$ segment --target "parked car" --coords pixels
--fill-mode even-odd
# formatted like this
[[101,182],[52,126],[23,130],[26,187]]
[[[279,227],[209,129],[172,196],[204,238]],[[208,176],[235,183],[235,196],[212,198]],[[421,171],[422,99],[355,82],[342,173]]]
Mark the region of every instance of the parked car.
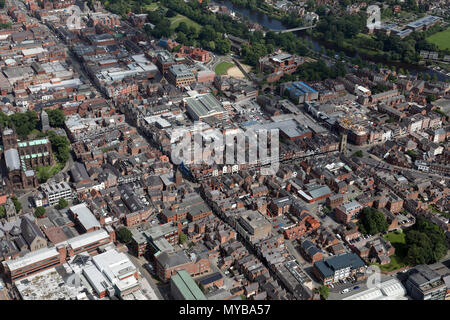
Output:
[[144,267],[149,273],[154,274],[154,268],[150,263],[146,263],[145,265],[144,263]]

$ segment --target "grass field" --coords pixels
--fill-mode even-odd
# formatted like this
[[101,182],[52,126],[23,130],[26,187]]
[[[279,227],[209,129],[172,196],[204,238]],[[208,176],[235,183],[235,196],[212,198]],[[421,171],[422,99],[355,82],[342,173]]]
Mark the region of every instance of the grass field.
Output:
[[40,183],[42,182],[46,182],[48,179],[56,174],[63,169],[63,165],[59,163],[57,163],[52,166],[38,167],[36,171],[36,175]]
[[407,253],[407,249],[405,239],[405,234],[400,231],[394,231],[396,232],[391,232],[383,236],[383,238],[390,242],[394,246],[395,250],[395,254],[390,257],[391,263],[384,265],[378,265],[382,271],[389,272],[396,270],[405,266],[404,259]]
[[228,69],[234,66],[234,64],[229,62],[220,62],[215,68],[215,73],[219,75],[223,75],[226,74]]
[[155,2],[144,6],[144,9],[150,11],[155,11],[159,6],[160,5],[159,2]]
[[174,17],[168,19],[171,21],[171,29],[176,29],[181,22],[185,22],[189,28],[190,27],[192,26],[195,27],[198,32],[201,28],[201,26],[199,24],[192,20],[182,15],[178,14]]
[[427,41],[431,43],[436,44],[441,50],[450,49],[450,28],[447,29],[447,30],[440,32],[434,34],[426,38]]

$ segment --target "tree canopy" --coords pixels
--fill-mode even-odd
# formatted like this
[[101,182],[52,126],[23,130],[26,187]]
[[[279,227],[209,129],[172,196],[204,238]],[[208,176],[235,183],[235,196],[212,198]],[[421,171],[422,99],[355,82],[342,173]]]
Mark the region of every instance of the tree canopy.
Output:
[[374,208],[369,207],[365,207],[361,212],[359,218],[358,226],[361,233],[374,235],[378,233],[387,231],[389,225],[383,213],[379,211]]
[[67,200],[63,198],[60,198],[58,202],[57,209],[61,210],[62,209],[66,208],[69,204]]
[[46,211],[44,207],[40,206],[41,207],[37,207],[35,210],[34,214],[37,218],[41,218],[45,213]]
[[180,244],[184,244],[187,240],[187,238],[186,233],[185,235],[182,231],[179,236],[179,242]]
[[0,125],[3,127],[13,127],[16,131],[19,136],[24,139],[34,130],[38,128],[38,117],[36,112],[32,110],[29,110],[24,113],[15,113],[9,116],[0,111]]
[[325,300],[328,299],[329,293],[329,287],[324,285],[319,288],[319,292],[320,294]]
[[60,109],[48,109],[46,110],[45,110],[48,115],[49,119],[49,123],[51,127],[62,127],[64,126],[65,118],[64,112]]
[[66,136],[59,136],[54,133],[54,131],[49,131],[49,139],[51,143],[53,151],[58,162],[65,164],[68,160],[70,156],[70,149],[69,147],[70,143]]
[[448,246],[445,235],[439,227],[433,223],[419,217],[416,221],[416,223],[410,230],[406,231],[406,243],[408,250],[405,260],[409,265],[425,264],[429,264],[437,262],[445,256],[447,252]]
[[130,230],[125,227],[121,227],[117,232],[117,237],[120,242],[127,244],[127,243],[131,242],[132,238],[132,234]]

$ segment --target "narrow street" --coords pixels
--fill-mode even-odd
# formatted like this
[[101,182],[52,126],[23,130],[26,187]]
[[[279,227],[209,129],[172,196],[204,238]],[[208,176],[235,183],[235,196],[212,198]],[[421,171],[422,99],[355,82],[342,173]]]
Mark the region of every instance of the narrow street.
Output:
[[152,278],[150,274],[142,265],[148,262],[144,260],[144,258],[140,259],[128,253],[127,254],[128,257],[138,269],[140,273],[145,279],[149,284],[155,295],[157,300],[164,300],[163,296],[161,295],[160,291]]

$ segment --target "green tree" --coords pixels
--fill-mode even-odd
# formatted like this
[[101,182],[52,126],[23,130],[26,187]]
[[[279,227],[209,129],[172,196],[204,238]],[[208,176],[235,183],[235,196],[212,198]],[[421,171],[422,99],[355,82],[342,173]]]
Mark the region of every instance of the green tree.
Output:
[[32,131],[38,127],[37,112],[30,110],[26,111],[28,112],[22,113],[15,113],[9,117],[10,121],[9,122],[15,129],[17,133],[21,138],[25,139]]
[[174,17],[178,14],[173,10],[169,9],[169,11],[168,9],[165,16],[168,18]]
[[0,218],[4,218],[6,215],[6,211],[4,207],[5,206],[0,206]]
[[48,115],[49,119],[49,123],[51,127],[58,127],[60,128],[64,126],[65,118],[64,112],[60,109],[47,109],[45,110]]
[[445,234],[443,232],[437,225],[429,221],[419,217],[416,221],[416,224],[409,230],[405,234],[405,240],[407,248],[407,254],[405,260],[405,262],[411,265],[424,264],[429,264],[434,263],[442,259],[447,253],[448,245]]
[[117,238],[121,243],[125,243],[126,244],[131,242],[132,238],[132,234],[130,230],[125,227],[121,227],[117,232]]
[[186,233],[185,235],[182,231],[179,236],[179,242],[180,244],[184,244],[187,240],[187,238]]
[[57,205],[57,209],[60,210],[61,210],[67,207],[69,204],[67,200],[63,198],[60,198]]
[[175,30],[177,32],[181,32],[185,34],[188,34],[189,32],[189,28],[186,22],[183,21],[181,22],[180,23]]
[[35,210],[34,214],[37,218],[41,218],[45,213],[46,212],[45,208],[41,206],[42,207],[37,207]]
[[319,288],[319,292],[320,294],[325,300],[328,299],[329,293],[329,287],[324,285]]
[[229,53],[231,49],[231,44],[229,40],[227,39],[217,39],[215,42],[215,48],[217,53],[224,55]]
[[429,103],[436,101],[436,99],[437,99],[435,94],[430,94],[426,96],[427,103],[431,104]]
[[363,156],[363,152],[360,150],[357,151],[352,155],[360,158],[364,157]]
[[56,135],[53,131],[49,131],[49,139],[51,143],[53,151],[55,154],[56,158],[61,164],[65,164],[68,160],[70,156],[70,151],[69,147],[70,143],[66,137],[64,136],[60,136]]
[[369,207],[365,207],[361,212],[358,224],[360,231],[364,234],[369,234],[374,235],[378,233],[387,231],[389,225],[383,213],[379,211],[374,208]]
[[20,202],[17,197],[16,198],[15,196],[11,198],[13,202],[15,207],[16,213],[19,213],[20,212],[22,208],[22,204]]

